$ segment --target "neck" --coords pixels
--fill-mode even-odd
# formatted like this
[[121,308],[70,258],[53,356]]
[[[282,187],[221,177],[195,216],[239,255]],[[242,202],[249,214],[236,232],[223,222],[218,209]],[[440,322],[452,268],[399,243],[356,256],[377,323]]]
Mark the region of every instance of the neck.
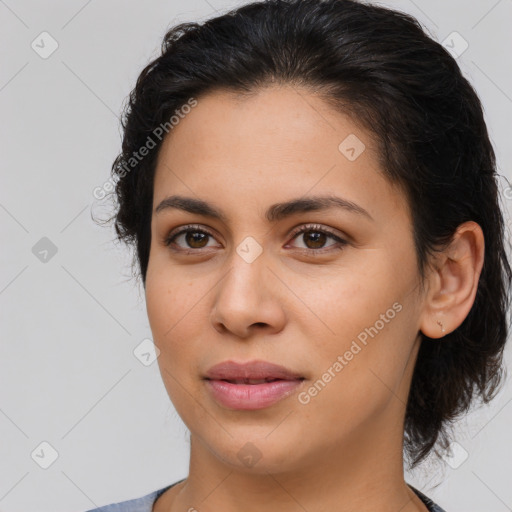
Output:
[[[402,442],[401,425],[395,425],[391,433],[389,428],[378,429],[373,418],[370,433],[365,425],[361,425],[350,439],[335,447],[327,444],[323,450],[314,449],[312,458],[302,458],[293,468],[284,460],[273,460],[263,455],[252,467],[246,467],[235,457],[231,460],[222,459],[211,451],[198,437],[191,436],[191,452],[189,476],[174,497],[169,512],[180,510],[210,512],[221,510],[225,512],[258,512],[278,509],[282,512],[295,512],[299,511],[318,512],[325,510],[371,512],[378,510],[382,512],[426,512],[427,508],[405,482],[403,472]],[[387,421],[383,421],[378,427],[384,427]]]

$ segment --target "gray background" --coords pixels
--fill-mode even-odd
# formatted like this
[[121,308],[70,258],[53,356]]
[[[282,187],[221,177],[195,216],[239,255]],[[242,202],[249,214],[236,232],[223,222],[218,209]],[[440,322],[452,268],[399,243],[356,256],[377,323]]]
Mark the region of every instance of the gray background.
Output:
[[[0,347],[0,511],[81,511],[103,504],[135,498],[183,478],[188,472],[188,434],[167,396],[156,363],[146,366],[132,353],[143,340],[151,337],[142,291],[130,277],[131,257],[126,248],[113,243],[113,230],[97,226],[90,217],[109,213],[110,203],[95,200],[91,192],[109,178],[110,167],[120,148],[119,113],[142,68],[157,55],[165,29],[180,21],[202,20],[239,3],[220,0],[130,1],[0,1],[0,113],[2,186],[0,190],[1,250],[0,285],[1,342]],[[415,15],[439,42],[456,30],[470,45],[457,61],[482,98],[501,173],[510,179],[512,92],[512,75],[510,67],[512,0],[452,1],[402,0],[382,3]],[[472,413],[457,426],[458,450],[439,465],[426,464],[405,479],[420,488],[450,512],[501,512],[512,510],[512,448],[510,426],[512,419],[512,387],[510,381],[490,406]],[[48,51],[51,40],[40,43],[42,31],[47,31],[60,46],[45,60],[31,46],[33,40]],[[502,177],[503,198],[509,223],[510,194]],[[46,236],[57,249],[56,254],[42,252],[49,243]],[[52,450],[41,442],[49,443],[59,456],[50,466]],[[512,367],[510,345],[506,354],[508,368]]]

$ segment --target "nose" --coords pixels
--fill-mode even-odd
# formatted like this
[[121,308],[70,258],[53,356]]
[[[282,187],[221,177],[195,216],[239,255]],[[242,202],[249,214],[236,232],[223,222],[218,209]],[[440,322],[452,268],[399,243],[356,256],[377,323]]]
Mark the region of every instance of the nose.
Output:
[[268,265],[263,253],[255,260],[249,263],[235,252],[229,262],[229,268],[214,290],[214,297],[210,319],[215,329],[222,334],[230,333],[239,338],[245,339],[250,337],[259,331],[263,331],[267,334],[275,334],[282,330],[286,321],[286,314],[283,307],[285,303],[283,295],[285,288]]

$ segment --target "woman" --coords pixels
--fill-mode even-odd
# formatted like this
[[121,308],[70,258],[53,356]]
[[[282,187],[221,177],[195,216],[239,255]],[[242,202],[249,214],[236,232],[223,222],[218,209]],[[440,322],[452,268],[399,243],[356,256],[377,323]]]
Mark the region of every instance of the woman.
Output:
[[467,411],[475,398],[491,401],[502,381],[502,355],[508,332],[507,311],[512,274],[504,247],[504,223],[498,200],[495,159],[478,97],[449,53],[425,34],[416,20],[402,13],[349,0],[273,0],[249,4],[201,24],[183,23],[166,33],[161,55],[141,72],[125,113],[123,149],[113,166],[118,206],[114,222],[119,238],[136,246],[136,263],[144,285],[148,314],[162,377],[172,403],[191,432],[189,477],[145,496],[96,509],[102,511],[298,511],[442,511],[441,507],[404,481],[403,459],[415,468],[429,453],[450,453],[450,423]]

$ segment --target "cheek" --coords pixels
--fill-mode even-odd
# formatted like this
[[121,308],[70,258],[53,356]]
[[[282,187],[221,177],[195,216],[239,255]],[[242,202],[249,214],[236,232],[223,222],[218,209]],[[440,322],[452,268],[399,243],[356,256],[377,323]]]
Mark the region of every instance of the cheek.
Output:
[[358,263],[347,262],[330,270],[328,274],[319,276],[304,276],[299,279],[294,278],[294,296],[302,299],[291,298],[289,306],[294,309],[293,317],[301,324],[301,329],[308,338],[308,342],[315,350],[331,358],[349,349],[352,340],[359,336],[361,341],[370,336],[365,329],[370,329],[377,322],[379,333],[378,338],[382,337],[380,331],[387,331],[387,325],[380,318],[384,314],[384,321],[391,321],[398,314],[392,304],[400,301],[401,289],[405,284],[393,269],[382,252],[368,250],[360,256]]
[[154,267],[150,272],[149,267],[146,282],[146,308],[154,343],[160,352],[157,360],[161,376],[168,395],[181,417],[188,418],[191,406],[189,393],[195,394],[194,386],[198,384],[194,380],[197,374],[193,354],[197,349],[193,342],[200,338],[194,330],[196,324],[190,320],[198,311],[197,306],[192,293],[182,293],[183,286],[188,287],[178,276],[178,272],[173,272],[172,277],[170,272],[155,272]]
[[212,287],[200,280],[192,280],[186,277],[179,268],[172,268],[169,264],[161,266],[158,270],[157,265],[149,266],[146,281],[146,308],[154,343],[160,352],[158,360],[163,378],[169,391],[177,385],[171,376],[175,376],[180,381],[192,381],[197,374],[197,354],[201,354],[201,333],[209,316],[206,309],[208,288]]
[[152,332],[159,343],[164,344],[171,335],[187,316],[194,313],[194,306],[200,299],[200,290],[189,280],[184,279],[179,269],[167,267],[161,265],[159,269],[156,264],[148,266],[145,295],[147,312]]
[[376,334],[368,335],[365,345],[349,332],[345,338],[341,338],[324,353],[321,363],[317,366],[318,371],[301,397],[301,401],[297,408],[301,418],[302,427],[308,431],[321,430],[327,446],[334,439],[350,439],[369,428],[389,407],[401,409],[401,403],[393,401],[400,400],[398,391],[408,359],[407,342],[404,341],[404,319],[399,315],[406,314],[403,309]]
[[173,302],[173,296],[170,292],[171,289],[168,282],[163,277],[157,278],[148,272],[146,283],[146,305],[148,317],[152,332],[155,337],[155,343],[163,341],[160,338],[162,334],[172,327],[172,317],[176,312]]
[[[412,286],[405,272],[400,275],[386,266],[380,257],[380,263],[375,262],[359,272],[355,268],[350,272],[341,272],[326,285],[309,295],[319,321],[312,314],[303,320],[301,330],[309,338],[311,345],[310,350],[315,371],[312,385],[303,400],[310,402],[305,407],[317,408],[338,421],[363,421],[365,417],[385,406],[393,394],[392,390],[398,386],[409,358],[414,337],[414,304],[407,292]],[[316,333],[316,325],[321,325]]]

